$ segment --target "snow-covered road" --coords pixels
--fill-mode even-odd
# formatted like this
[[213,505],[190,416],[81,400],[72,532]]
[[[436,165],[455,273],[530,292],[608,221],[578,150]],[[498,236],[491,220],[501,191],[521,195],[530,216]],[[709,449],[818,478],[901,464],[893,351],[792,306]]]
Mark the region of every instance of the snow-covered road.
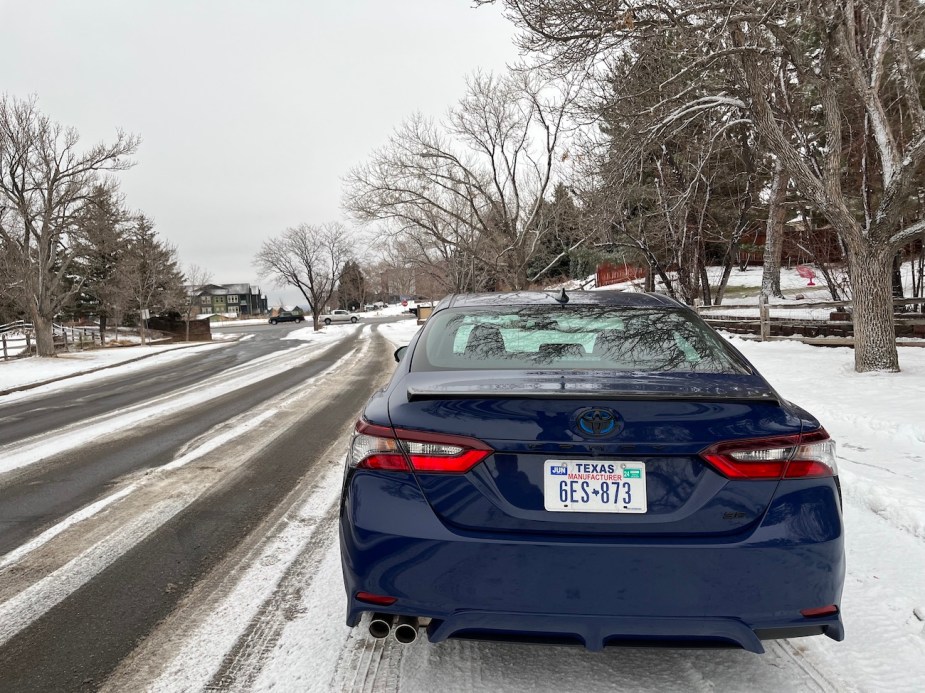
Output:
[[[918,691],[925,688],[925,400],[925,350],[903,350],[901,374],[858,375],[851,371],[852,355],[849,349],[822,349],[793,344],[734,341],[781,393],[816,414],[839,444],[848,544],[848,574],[842,607],[848,636],[842,644],[816,637],[768,643],[765,656],[730,650],[697,651],[612,649],[594,654],[573,648],[460,641],[431,645],[423,638],[409,646],[369,639],[363,626],[352,631],[344,626],[344,603],[336,531],[342,455],[351,421],[324,432],[330,446],[305,465],[311,472],[239,547],[212,567],[100,685],[105,690],[197,691],[208,690],[251,691],[630,691],[721,690],[782,691]],[[369,362],[373,342],[365,332],[356,351],[324,375],[243,414],[239,423],[258,422],[238,436],[235,421],[189,443],[170,465],[127,480],[47,534],[0,558],[0,640],[10,638],[97,575],[132,546],[203,496],[216,482],[248,464],[281,430],[291,429],[334,394],[354,387],[356,375],[345,365]],[[418,328],[411,321],[379,328],[395,345],[406,343]],[[274,367],[293,365],[306,354],[298,350],[282,352]],[[384,378],[389,361],[380,354]]]

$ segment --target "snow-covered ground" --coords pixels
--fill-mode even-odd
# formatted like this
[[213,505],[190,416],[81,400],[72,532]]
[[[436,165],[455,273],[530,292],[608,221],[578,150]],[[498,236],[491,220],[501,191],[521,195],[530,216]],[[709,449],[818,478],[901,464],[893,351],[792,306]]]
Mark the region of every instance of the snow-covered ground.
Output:
[[223,329],[241,327],[247,326],[264,325],[268,324],[268,319],[262,318],[250,318],[248,319],[231,319],[210,321],[210,329],[215,330],[216,328]]
[[416,320],[405,320],[399,322],[387,323],[379,326],[380,331],[396,348],[402,346],[409,344],[414,335],[422,328],[417,325]]
[[[99,373],[98,378],[111,374],[100,370],[121,364],[124,369],[140,369],[178,359],[206,350],[222,348],[222,342],[214,343],[153,345],[129,347],[115,347],[71,353],[63,353],[52,359],[29,358],[0,362],[0,392],[44,381],[71,377],[92,371]],[[86,383],[89,376],[82,376],[84,380],[74,381],[74,384]]]
[[[831,300],[831,295],[828,291],[824,277],[819,272],[813,280],[814,286],[808,286],[808,280],[798,274],[795,268],[781,268],[781,290],[789,294],[803,294],[807,299],[818,300]],[[760,287],[762,282],[762,267],[750,267],[745,270],[733,268],[726,286],[731,289],[756,289]],[[642,291],[644,286],[644,280],[638,279],[630,281],[594,288],[590,290],[615,290]],[[721,280],[723,269],[717,266],[707,267],[707,273],[711,287],[717,287]],[[757,301],[757,292],[751,292],[752,296],[747,299],[732,298],[729,302],[739,302],[740,300]],[[593,280],[593,275],[587,279]]]
[[[821,349],[794,343],[762,343],[730,338],[783,395],[813,412],[836,440],[845,499],[848,571],[842,607],[848,638],[840,644],[822,637],[766,643],[768,653],[762,657],[739,651],[611,650],[597,654],[569,648],[460,641],[433,646],[423,638],[409,646],[369,639],[364,628],[346,629],[336,527],[337,503],[347,431],[331,432],[332,445],[297,503],[272,526],[236,567],[218,570],[143,644],[107,684],[109,690],[202,691],[219,679],[226,690],[291,691],[572,691],[715,691],[919,691],[925,689],[925,424],[925,349],[901,349],[902,374],[855,374],[852,352],[847,348]],[[64,522],[42,542],[65,541],[69,533],[126,509],[143,488],[123,487]],[[323,387],[344,387],[331,379],[346,372],[345,364],[362,358],[371,341],[365,340],[359,353],[287,397],[302,397],[311,406],[323,406]],[[0,603],[0,615],[22,619],[47,607],[31,592],[16,603]],[[419,328],[412,319],[377,327],[396,347],[407,343]],[[204,435],[209,445],[191,446],[186,455],[212,455],[223,460],[223,439]],[[275,366],[304,359],[309,344],[277,354]],[[308,337],[324,341],[366,327],[338,326]],[[288,408],[267,404],[255,420],[276,421]],[[243,383],[265,367],[231,375]],[[20,556],[0,557],[0,583],[6,567]],[[135,541],[132,533],[124,532],[112,540]],[[166,482],[175,471],[163,469],[157,478]],[[76,570],[82,563],[77,559],[61,570]],[[140,367],[168,354],[127,366]],[[41,546],[27,546],[24,551],[41,553]],[[186,464],[183,456],[171,464]]]
[[288,340],[317,343],[327,343],[341,340],[347,336],[363,328],[363,324],[351,324],[349,325],[333,325],[327,326],[316,332],[312,326],[300,328],[288,333],[283,339]]

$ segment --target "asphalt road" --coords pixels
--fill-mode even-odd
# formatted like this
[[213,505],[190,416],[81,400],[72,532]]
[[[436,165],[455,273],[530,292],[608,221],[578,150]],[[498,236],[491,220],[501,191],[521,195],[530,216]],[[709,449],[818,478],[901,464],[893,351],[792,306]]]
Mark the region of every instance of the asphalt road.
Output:
[[[295,346],[298,342],[281,340],[285,335],[297,329],[303,329],[305,324],[284,324],[275,326],[267,325],[246,326],[232,331],[253,335],[250,339],[231,343],[219,349],[192,355],[180,361],[149,368],[127,375],[114,375],[96,380],[90,385],[81,386],[79,394],[63,396],[57,392],[44,396],[4,405],[0,397],[0,446],[31,437],[97,415],[120,410],[135,403],[168,393],[181,386],[196,382],[267,355]],[[377,324],[390,321],[386,318],[365,319],[363,324]],[[61,387],[69,388],[66,379]],[[216,328],[229,332],[230,328]]]
[[[261,427],[263,438],[238,440],[208,458],[182,483],[153,501],[178,497],[212,473],[202,493],[51,608],[19,630],[0,647],[0,691],[95,690],[156,624],[166,617],[206,574],[238,547],[303,484],[311,483],[312,473],[325,451],[349,427],[367,398],[393,370],[392,347],[373,329],[338,342],[317,358],[150,424],[137,434],[91,444],[45,460],[4,481],[0,491],[0,556],[16,548],[69,515],[149,470],[155,470],[175,459],[189,442],[275,398],[288,397],[289,404],[278,405],[285,412]],[[79,404],[59,395],[0,408],[4,440],[16,440],[127,406],[190,384],[190,380],[216,374],[294,343],[278,341],[290,325],[255,329],[256,338],[163,367],[153,368],[75,391]],[[35,571],[35,578],[69,567],[67,552],[43,558],[50,566],[23,564],[13,581]],[[312,393],[300,393],[300,384],[327,370],[328,375],[312,386]],[[330,368],[355,349],[364,355]],[[137,503],[140,514],[157,503]]]

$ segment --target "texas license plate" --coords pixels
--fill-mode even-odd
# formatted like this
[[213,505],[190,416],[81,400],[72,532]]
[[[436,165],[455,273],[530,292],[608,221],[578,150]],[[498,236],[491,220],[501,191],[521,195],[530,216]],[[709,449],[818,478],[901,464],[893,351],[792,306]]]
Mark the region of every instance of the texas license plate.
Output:
[[647,511],[645,463],[635,461],[598,461],[546,460],[544,468],[544,504],[547,511],[572,512],[643,513]]

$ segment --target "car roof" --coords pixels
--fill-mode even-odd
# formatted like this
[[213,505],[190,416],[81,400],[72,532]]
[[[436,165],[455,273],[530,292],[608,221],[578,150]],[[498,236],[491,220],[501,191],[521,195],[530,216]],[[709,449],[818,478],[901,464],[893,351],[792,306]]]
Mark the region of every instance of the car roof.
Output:
[[[562,290],[530,291],[459,294],[449,295],[439,303],[435,310],[460,307],[499,307],[522,306],[561,305]],[[675,308],[684,306],[665,294],[616,291],[565,291],[569,305],[588,305],[643,308],[650,307]]]

